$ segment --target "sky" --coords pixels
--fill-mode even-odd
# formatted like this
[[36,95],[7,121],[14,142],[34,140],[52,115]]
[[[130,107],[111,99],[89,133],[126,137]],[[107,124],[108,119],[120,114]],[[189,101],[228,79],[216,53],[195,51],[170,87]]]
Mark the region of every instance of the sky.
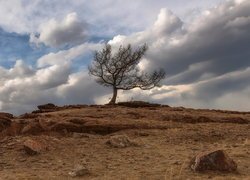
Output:
[[135,89],[128,91],[120,91],[118,95],[118,101],[140,100],[177,106],[201,108],[249,111],[250,105],[250,0],[174,0],[126,0],[34,0],[30,1],[24,0],[0,0],[0,111],[18,114],[34,110],[38,104],[53,103],[58,105],[73,104],[106,104],[112,96],[112,90],[96,83],[94,77],[89,76],[87,68],[92,60],[94,51],[102,49],[105,43],[109,43],[113,48],[131,43],[134,48],[146,43],[150,47],[139,65],[141,70],[150,72],[155,69],[164,68],[167,77],[162,81],[162,86],[146,91]]

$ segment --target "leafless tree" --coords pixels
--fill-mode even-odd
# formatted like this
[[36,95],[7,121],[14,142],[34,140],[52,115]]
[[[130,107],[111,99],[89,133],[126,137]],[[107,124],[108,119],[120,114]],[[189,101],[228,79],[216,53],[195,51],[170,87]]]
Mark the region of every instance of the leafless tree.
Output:
[[100,51],[95,51],[93,61],[91,65],[89,65],[89,73],[92,75],[97,77],[96,81],[100,84],[106,86],[113,88],[113,96],[109,103],[110,104],[115,104],[118,90],[129,90],[135,88],[139,88],[143,90],[148,90],[160,85],[159,83],[165,76],[165,72],[162,70],[152,72],[154,73],[149,73],[141,72],[138,66],[137,66],[143,56],[148,48],[146,44],[140,47],[135,50],[133,50],[130,44],[125,47],[121,45],[118,51],[112,54],[112,49],[110,45],[106,44],[104,48]]

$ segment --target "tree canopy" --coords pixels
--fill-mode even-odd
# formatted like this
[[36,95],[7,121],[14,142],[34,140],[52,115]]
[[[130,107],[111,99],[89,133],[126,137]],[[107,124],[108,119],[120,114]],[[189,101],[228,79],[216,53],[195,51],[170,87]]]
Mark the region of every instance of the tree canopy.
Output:
[[106,44],[104,48],[100,51],[95,51],[93,61],[89,68],[89,73],[94,76],[97,77],[96,80],[99,84],[113,88],[113,96],[109,104],[115,104],[117,95],[117,90],[128,90],[136,88],[139,88],[143,90],[148,90],[160,85],[160,81],[165,77],[165,72],[161,69],[157,71],[150,73],[143,72],[139,69],[138,65],[148,48],[146,44],[133,50],[130,44],[126,46],[120,46],[117,52],[112,53],[112,48],[110,44]]

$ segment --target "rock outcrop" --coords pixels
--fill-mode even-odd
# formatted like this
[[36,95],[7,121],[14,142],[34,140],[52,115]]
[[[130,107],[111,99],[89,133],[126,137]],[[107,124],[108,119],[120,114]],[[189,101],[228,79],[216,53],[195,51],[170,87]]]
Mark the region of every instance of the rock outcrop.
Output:
[[0,133],[2,131],[11,125],[11,120],[7,118],[0,118]]
[[47,103],[49,104],[40,105],[36,107],[40,110],[33,111],[32,113],[40,113],[53,112],[59,110],[57,109],[61,109],[59,107],[51,103]]
[[5,113],[1,112],[0,115],[0,132],[7,128],[7,127],[11,126],[11,121],[12,123],[11,119],[13,118],[13,115],[8,113]]
[[40,122],[32,122],[28,124],[22,129],[21,133],[23,134],[27,134],[36,135],[44,131],[44,130],[39,123]]

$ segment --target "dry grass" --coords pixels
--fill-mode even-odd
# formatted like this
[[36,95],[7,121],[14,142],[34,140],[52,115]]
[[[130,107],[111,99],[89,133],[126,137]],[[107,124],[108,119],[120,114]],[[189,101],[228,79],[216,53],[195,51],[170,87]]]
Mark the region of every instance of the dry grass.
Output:
[[[88,133],[92,133],[91,135],[75,136],[70,130],[57,132],[43,132],[37,136],[17,134],[19,136],[11,137],[1,136],[0,143],[0,179],[70,179],[68,174],[78,163],[88,167],[91,173],[83,178],[86,179],[167,179],[179,180],[194,179],[250,179],[250,126],[248,123],[250,119],[250,113],[243,113],[216,111],[163,107],[151,107],[131,108],[119,106],[112,107],[100,106],[87,107],[77,106],[77,108],[73,108],[47,113],[39,113],[34,117],[44,124],[51,122],[56,123],[71,123],[81,127],[83,132],[92,128]],[[201,174],[197,174],[191,171],[188,166],[192,157],[199,152],[208,149],[224,149],[238,164],[239,172],[234,174],[225,174],[217,172],[210,172]],[[33,138],[42,140],[48,144],[49,150],[38,155],[30,157],[25,154],[20,150],[22,146],[22,142],[29,138]],[[135,146],[124,148],[113,148],[108,146],[105,142],[113,135],[126,135],[132,140],[138,143],[139,146]],[[24,120],[27,124],[32,121],[32,115],[27,115],[28,119],[17,118],[16,121]],[[104,129],[107,133],[101,133]]]

